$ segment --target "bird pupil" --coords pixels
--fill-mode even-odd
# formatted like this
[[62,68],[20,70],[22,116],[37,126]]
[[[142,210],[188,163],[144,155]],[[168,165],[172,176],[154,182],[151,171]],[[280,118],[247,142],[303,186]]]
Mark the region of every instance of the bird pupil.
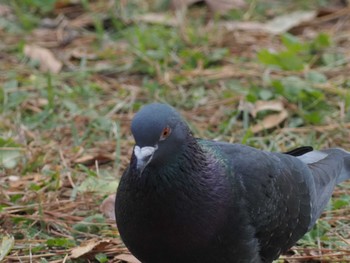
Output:
[[162,140],[166,139],[169,135],[171,131],[172,130],[168,127],[165,127],[162,132],[161,135],[160,139]]

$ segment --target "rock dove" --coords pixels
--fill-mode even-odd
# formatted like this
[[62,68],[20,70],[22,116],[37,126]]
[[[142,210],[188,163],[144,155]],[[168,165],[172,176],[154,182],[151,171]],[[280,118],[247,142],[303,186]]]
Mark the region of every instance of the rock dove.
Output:
[[120,235],[126,246],[142,263],[264,263],[273,261],[297,242],[304,234],[310,230],[320,216],[331,196],[335,185],[350,178],[350,152],[336,148],[317,151],[309,147],[302,147],[286,153],[275,153],[256,149],[248,146],[195,138],[186,123],[175,109],[165,104],[154,103],[144,106],[134,117],[131,124],[131,129],[135,142],[129,166],[123,174],[117,190],[115,208],[117,225]]

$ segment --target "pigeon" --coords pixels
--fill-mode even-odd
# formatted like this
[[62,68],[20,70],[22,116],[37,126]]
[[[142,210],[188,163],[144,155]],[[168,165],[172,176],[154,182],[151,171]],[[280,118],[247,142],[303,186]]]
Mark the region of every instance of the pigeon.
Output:
[[270,263],[290,248],[312,228],[330,199],[335,186],[350,178],[350,153],[340,148],[315,150],[311,147],[301,147],[286,153],[269,152],[244,145],[195,138],[187,124],[176,110],[167,104],[154,103],[145,106],[135,115],[131,123],[131,129],[135,142],[129,166],[122,175],[117,191],[115,204],[116,222],[122,240],[131,253],[143,263]]

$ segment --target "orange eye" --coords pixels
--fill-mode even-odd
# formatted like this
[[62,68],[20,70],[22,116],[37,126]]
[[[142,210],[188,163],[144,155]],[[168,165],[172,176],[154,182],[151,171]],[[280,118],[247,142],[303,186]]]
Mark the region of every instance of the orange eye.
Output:
[[164,140],[170,135],[171,131],[172,130],[168,127],[165,127],[162,132],[160,138],[160,140]]

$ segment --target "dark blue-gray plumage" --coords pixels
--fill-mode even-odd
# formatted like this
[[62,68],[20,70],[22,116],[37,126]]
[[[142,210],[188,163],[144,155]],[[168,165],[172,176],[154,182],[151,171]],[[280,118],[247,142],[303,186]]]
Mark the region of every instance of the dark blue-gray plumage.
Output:
[[116,221],[122,239],[131,252],[143,263],[254,263],[271,262],[293,245],[314,225],[331,197],[335,185],[350,178],[350,153],[340,149],[329,149],[315,152],[311,147],[302,147],[286,153],[272,153],[238,144],[232,144],[194,138],[187,125],[172,107],[162,104],[151,104],[142,108],[134,117],[131,128],[136,143],[129,166],[121,178],[116,197]]

